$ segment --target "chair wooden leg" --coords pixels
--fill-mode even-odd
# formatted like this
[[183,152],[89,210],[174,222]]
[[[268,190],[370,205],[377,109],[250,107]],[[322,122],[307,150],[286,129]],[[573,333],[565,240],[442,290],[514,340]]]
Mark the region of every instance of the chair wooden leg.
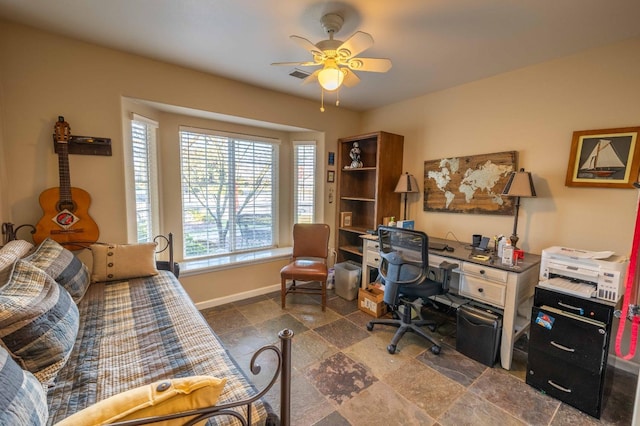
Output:
[[285,309],[286,297],[286,280],[285,278],[281,278],[281,308],[284,309]]
[[326,311],[326,281],[322,281],[321,284],[322,306],[322,310],[323,312]]

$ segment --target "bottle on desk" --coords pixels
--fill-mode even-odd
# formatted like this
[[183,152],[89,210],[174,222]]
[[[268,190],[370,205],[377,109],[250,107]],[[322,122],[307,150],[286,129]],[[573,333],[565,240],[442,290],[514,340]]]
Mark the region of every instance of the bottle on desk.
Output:
[[514,248],[511,244],[511,243],[510,239],[506,239],[505,245],[503,246],[501,260],[502,258],[502,264],[508,266],[513,266],[514,264]]

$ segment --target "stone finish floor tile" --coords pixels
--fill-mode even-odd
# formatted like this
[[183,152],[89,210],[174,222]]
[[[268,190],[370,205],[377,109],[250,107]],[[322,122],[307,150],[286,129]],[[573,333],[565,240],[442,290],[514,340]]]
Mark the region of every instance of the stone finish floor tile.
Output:
[[320,392],[339,405],[347,401],[371,385],[378,380],[365,366],[351,359],[342,353],[338,352],[332,356],[307,369],[306,374],[309,380],[313,382]]
[[417,360],[432,368],[440,373],[466,387],[470,386],[488,367],[458,352],[454,349],[446,345],[442,345],[440,355],[433,354],[430,350],[426,350],[417,357]]
[[468,389],[475,394],[493,403],[514,416],[530,424],[539,424],[548,425],[560,404],[560,401],[540,393],[532,387],[501,369],[492,368],[484,371],[483,375]]
[[260,323],[281,315],[280,306],[270,299],[263,299],[251,304],[240,305],[236,308],[253,324]]
[[[326,312],[321,312],[319,295],[288,295],[286,309],[280,309],[280,291],[245,300],[205,309],[201,313],[252,382],[261,390],[268,382],[275,366],[275,355],[264,352],[258,360],[263,372],[254,377],[248,370],[252,354],[261,346],[278,342],[277,333],[284,328],[293,329],[292,358],[291,424],[296,426],[386,425],[416,424],[429,426],[476,425],[603,425],[630,426],[637,375],[611,368],[607,373],[602,419],[598,420],[539,392],[525,383],[528,342],[525,335],[517,344],[511,371],[502,370],[498,363],[491,369],[455,351],[455,316],[445,311],[424,313],[429,318],[449,315],[451,323],[443,323],[434,334],[443,345],[439,356],[428,351],[432,344],[412,333],[405,334],[393,356],[385,350],[396,330],[392,327],[376,326],[372,332],[367,331],[366,326],[373,317],[357,309],[357,301],[346,301],[328,290]],[[266,395],[267,402],[279,413],[280,381]]]
[[387,425],[428,426],[434,424],[434,419],[429,416],[426,412],[394,391],[390,386],[382,382],[377,382],[346,402],[339,409],[340,413],[353,424],[372,425]]
[[351,322],[343,318],[337,320],[313,329],[326,340],[340,349],[348,347],[360,341],[369,337],[369,333]]
[[471,393],[467,392],[457,399],[444,414],[439,417],[439,423],[443,426],[492,426],[496,425],[507,426],[520,426],[526,424],[518,419],[486,400]]
[[466,390],[463,386],[412,358],[405,367],[383,376],[382,380],[390,385],[395,391],[424,410],[433,418],[436,419],[449,408],[453,401],[463,394]]
[[295,344],[292,347],[292,366],[297,369],[302,370],[309,366],[320,362],[328,358],[338,352],[338,348],[329,343],[314,331],[310,330],[298,335],[294,335]]

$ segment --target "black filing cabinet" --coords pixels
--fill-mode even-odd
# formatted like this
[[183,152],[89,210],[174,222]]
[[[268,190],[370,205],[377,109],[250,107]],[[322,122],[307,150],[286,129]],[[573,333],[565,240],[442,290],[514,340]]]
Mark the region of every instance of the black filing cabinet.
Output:
[[532,311],[526,383],[596,418],[600,418],[609,345],[615,304],[604,300],[584,298],[536,287]]

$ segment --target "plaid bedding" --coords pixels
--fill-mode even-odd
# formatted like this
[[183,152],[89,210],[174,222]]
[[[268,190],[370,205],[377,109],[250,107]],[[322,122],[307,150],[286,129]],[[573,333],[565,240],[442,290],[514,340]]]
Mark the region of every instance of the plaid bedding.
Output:
[[[159,271],[159,275],[113,283],[93,283],[78,306],[80,314],[80,330],[73,350],[67,363],[59,373],[55,384],[47,393],[50,415],[48,423],[53,424],[96,402],[121,392],[162,379],[199,375],[209,375],[228,379],[218,404],[246,399],[257,393],[193,304],[176,278],[169,271]],[[267,413],[272,411],[268,404],[258,401],[253,408],[252,421],[263,424]],[[240,424],[236,419],[227,416],[209,420],[213,424]]]

